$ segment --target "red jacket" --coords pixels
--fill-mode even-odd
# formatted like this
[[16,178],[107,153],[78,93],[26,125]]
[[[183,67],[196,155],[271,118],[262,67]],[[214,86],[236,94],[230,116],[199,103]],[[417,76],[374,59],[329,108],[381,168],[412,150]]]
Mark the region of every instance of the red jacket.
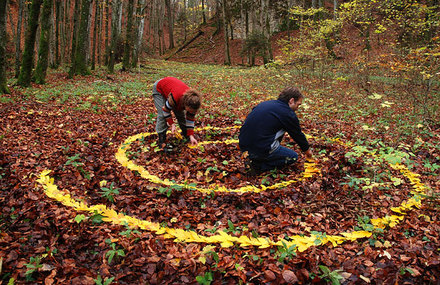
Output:
[[[187,85],[178,79],[173,77],[165,77],[158,82],[156,86],[157,91],[166,99],[166,102],[162,109],[164,113],[164,116],[169,126],[173,124],[173,120],[171,116],[171,110],[177,111],[179,112],[184,111],[183,98],[184,93],[190,88]],[[194,130],[195,114],[186,112],[186,120],[187,136],[194,135]]]

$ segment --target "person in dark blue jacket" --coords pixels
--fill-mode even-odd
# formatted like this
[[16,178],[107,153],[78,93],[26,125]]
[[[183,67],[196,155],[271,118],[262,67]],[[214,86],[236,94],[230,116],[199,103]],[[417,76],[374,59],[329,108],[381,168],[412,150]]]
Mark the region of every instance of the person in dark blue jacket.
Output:
[[302,103],[303,96],[297,88],[288,87],[281,92],[277,100],[273,100],[262,102],[252,109],[240,130],[239,139],[239,147],[242,152],[248,152],[248,156],[251,162],[251,171],[257,172],[270,170],[297,162],[298,155],[294,150],[281,146],[280,143],[286,131],[299,146],[309,160],[313,156],[308,142],[301,128],[295,112]]

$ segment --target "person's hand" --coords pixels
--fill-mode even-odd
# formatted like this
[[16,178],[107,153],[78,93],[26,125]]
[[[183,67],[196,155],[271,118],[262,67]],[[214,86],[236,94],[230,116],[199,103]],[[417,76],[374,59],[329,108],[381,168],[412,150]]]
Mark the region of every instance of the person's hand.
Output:
[[305,152],[304,153],[305,155],[307,160],[313,160],[313,154],[310,148]]
[[170,126],[170,130],[173,135],[176,131],[176,126],[177,125],[173,124]]
[[198,142],[193,135],[190,135],[189,138],[189,144],[192,146],[197,146]]

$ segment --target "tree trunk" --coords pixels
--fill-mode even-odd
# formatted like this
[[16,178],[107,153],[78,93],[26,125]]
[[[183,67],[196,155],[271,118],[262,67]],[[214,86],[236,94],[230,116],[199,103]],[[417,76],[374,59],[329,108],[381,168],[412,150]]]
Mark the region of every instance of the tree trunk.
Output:
[[17,83],[21,86],[26,87],[30,85],[33,62],[34,47],[38,25],[38,21],[42,0],[33,0],[32,2],[26,34],[24,50],[21,66],[21,68]]
[[[94,0],[89,1],[91,2],[89,6],[87,24],[87,35],[85,48],[86,54],[86,64],[89,65],[90,63],[90,57],[91,43],[92,37],[89,35],[92,35],[91,28],[92,23],[93,5]],[[97,1],[99,1],[100,0],[95,0]]]
[[132,52],[133,38],[133,18],[134,0],[129,0],[128,2],[126,26],[126,35],[124,47],[123,68],[124,72],[130,69],[130,56]]
[[108,69],[109,73],[114,73],[115,58],[115,54],[118,40],[120,32],[121,13],[120,12],[122,9],[122,1],[120,0],[115,0],[113,1],[112,12],[112,19],[111,23],[112,25],[111,42],[109,52],[109,58]]
[[0,94],[9,93],[10,93],[9,89],[7,85],[6,70],[6,26],[7,16],[6,12],[7,6],[7,0],[0,0]]
[[183,0],[183,18],[184,34],[184,38],[183,42],[186,42],[187,36],[187,17],[186,0]]
[[205,2],[206,1],[202,0],[202,24],[206,24],[206,20],[205,9]]
[[54,67],[57,69],[60,63],[60,54],[59,50],[60,42],[59,35],[60,35],[61,15],[61,1],[57,0],[56,0],[55,7],[56,14],[55,29],[55,62]]
[[53,0],[44,0],[43,5],[41,19],[40,43],[38,55],[38,60],[34,75],[35,77],[35,82],[38,84],[44,84],[47,72],[48,64],[49,47],[50,37],[52,6]]
[[63,5],[61,5],[61,9],[62,9],[61,13],[63,16],[63,25],[61,25],[61,54],[60,63],[68,62],[67,61],[68,55],[67,49],[70,45],[69,38],[70,40],[70,31],[68,18],[67,11],[69,11],[68,4],[69,2],[70,4],[70,0],[66,0],[68,1],[62,1]]
[[91,69],[94,70],[95,70],[96,55],[97,35],[97,31],[99,26],[99,17],[100,3],[96,1],[95,5],[94,24],[93,35],[93,39],[91,57]]
[[159,12],[159,27],[160,39],[161,45],[160,43],[161,51],[160,53],[162,56],[165,52],[166,47],[165,46],[165,41],[164,26],[164,20],[163,20],[165,16],[165,10],[162,4],[159,7],[160,14]]
[[270,38],[271,37],[270,22],[269,13],[270,15],[269,6],[270,0],[265,0],[265,13],[264,11],[265,19],[265,28],[266,32],[265,34],[267,41],[267,50],[268,60],[273,60],[273,53]]
[[78,40],[76,46],[75,52],[74,61],[72,74],[85,75],[90,73],[87,66],[87,52],[89,33],[88,34],[89,18],[90,6],[93,0],[83,0],[82,2],[80,23],[79,27],[78,36]]
[[175,47],[174,44],[173,25],[174,25],[173,20],[173,14],[172,12],[170,0],[165,0],[166,9],[167,9],[168,18],[168,22],[169,40],[169,49],[173,49]]
[[334,17],[332,18],[336,19],[337,18],[338,4],[338,0],[335,0],[333,1],[334,5]]
[[138,2],[136,14],[136,23],[135,28],[136,26],[135,32],[136,30],[135,42],[133,48],[132,66],[134,69],[137,65],[141,48],[142,41],[144,28],[145,18],[144,16],[145,14],[144,10],[145,0],[138,0]]
[[20,68],[21,48],[21,38],[22,22],[25,6],[25,2],[24,0],[20,0],[19,3],[19,8],[17,24],[17,29],[15,41],[15,78],[18,78],[20,72]]
[[222,5],[223,25],[224,31],[225,51],[225,57],[224,64],[227,65],[231,65],[231,61],[230,54],[229,45],[228,28],[228,24],[226,13],[227,9],[226,6],[227,2],[226,0],[222,0]]
[[103,9],[104,16],[102,17],[106,20],[104,22],[105,36],[104,43],[105,49],[105,53],[104,64],[107,65],[109,64],[110,51],[109,40],[109,4],[108,0],[105,0],[104,3],[105,7],[102,7],[106,9],[105,10]]
[[101,64],[101,57],[102,37],[102,30],[103,24],[102,26],[103,17],[102,19],[103,11],[103,7],[104,9],[103,3],[105,2],[101,1],[98,1],[96,5],[97,5],[99,11],[98,14],[98,24],[97,31],[98,29],[97,38],[97,44],[96,42],[97,50],[97,61],[99,67]]
[[70,57],[71,61],[71,67],[69,72],[69,76],[72,77],[75,73],[76,68],[75,65],[76,64],[75,60],[75,56],[77,41],[79,26],[78,20],[80,12],[80,4],[81,0],[75,0],[74,5],[73,25],[72,34],[71,46],[72,46]]

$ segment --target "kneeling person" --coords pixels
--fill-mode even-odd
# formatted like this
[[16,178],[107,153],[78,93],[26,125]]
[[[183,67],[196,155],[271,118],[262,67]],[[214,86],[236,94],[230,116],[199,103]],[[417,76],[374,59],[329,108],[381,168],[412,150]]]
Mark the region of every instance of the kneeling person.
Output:
[[312,152],[305,136],[301,129],[299,122],[295,112],[302,103],[303,96],[298,89],[289,87],[282,91],[277,100],[266,101],[259,104],[249,114],[240,130],[239,139],[240,150],[243,152],[247,151],[251,164],[251,168],[258,171],[265,171],[274,169],[286,165],[292,164],[297,161],[298,155],[294,150],[279,145],[286,131],[300,147],[308,159],[312,158]]

